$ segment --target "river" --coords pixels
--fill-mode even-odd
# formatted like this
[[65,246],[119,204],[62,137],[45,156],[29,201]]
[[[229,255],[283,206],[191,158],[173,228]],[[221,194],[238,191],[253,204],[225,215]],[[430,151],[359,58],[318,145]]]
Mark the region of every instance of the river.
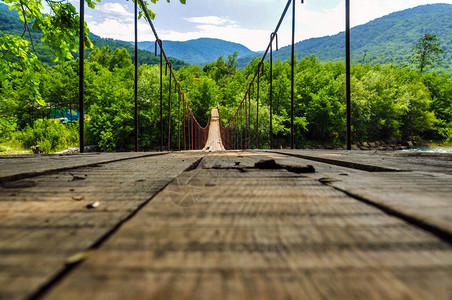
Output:
[[421,152],[440,153],[452,153],[452,147],[436,146],[419,146],[419,147],[412,149],[404,150],[402,151]]

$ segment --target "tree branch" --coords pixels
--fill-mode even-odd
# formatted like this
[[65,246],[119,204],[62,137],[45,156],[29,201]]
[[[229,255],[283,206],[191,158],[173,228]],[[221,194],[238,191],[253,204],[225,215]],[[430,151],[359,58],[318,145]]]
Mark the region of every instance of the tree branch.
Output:
[[[25,12],[25,9],[22,1],[20,1],[21,6],[21,10],[24,17],[24,24],[25,28],[24,32],[21,37],[24,35],[25,31],[28,31],[31,44],[33,50],[36,55],[37,53],[35,49],[33,39],[31,33],[31,31],[29,27]],[[29,9],[28,6],[27,8]]]

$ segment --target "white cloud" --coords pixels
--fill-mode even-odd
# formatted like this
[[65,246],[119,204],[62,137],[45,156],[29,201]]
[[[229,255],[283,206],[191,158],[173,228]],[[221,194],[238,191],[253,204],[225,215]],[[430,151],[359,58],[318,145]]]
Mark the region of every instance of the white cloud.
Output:
[[269,34],[266,30],[242,28],[237,22],[225,17],[211,16],[205,16],[203,17],[197,17],[183,18],[189,22],[196,24],[194,30],[190,31],[160,30],[159,34],[161,39],[168,40],[183,41],[205,37],[210,38],[217,38],[238,43],[244,44],[252,50],[261,50],[266,47],[266,40]]
[[264,49],[268,43],[269,34],[268,31],[243,28],[235,24],[220,26],[205,24],[203,24],[196,27],[198,30],[190,32],[165,31],[161,31],[161,38],[166,40],[187,41],[185,40],[195,39],[203,37],[212,38],[217,38],[245,45],[252,50],[256,51]]
[[[89,27],[91,31],[95,34],[105,38],[112,38],[125,41],[134,41],[134,20],[123,20],[122,22],[118,22],[116,18],[107,18],[101,21],[89,22]],[[142,24],[142,22],[139,22],[138,32],[138,36],[140,41],[151,41],[156,40],[149,28],[149,24],[146,28],[146,24]]]
[[226,18],[219,17],[215,16],[205,16],[203,17],[199,17],[183,18],[186,20],[192,23],[204,24],[215,25],[234,24],[237,23],[233,21]]
[[127,18],[132,18],[133,20],[134,14],[132,13],[127,11],[127,7],[121,4],[117,3],[106,3],[97,6],[96,9],[103,13],[105,17],[113,17],[122,19]]
[[315,11],[302,7],[298,10],[297,17],[297,40],[301,40],[313,37],[319,37],[334,34],[344,30],[345,24],[345,5],[341,2],[335,7],[331,9],[320,11]]
[[[96,11],[101,13],[92,17],[86,16],[87,22],[91,32],[105,38],[112,38],[126,41],[130,41],[134,39],[134,13],[128,11],[128,7],[119,3],[107,3],[96,6],[95,12]],[[150,35],[145,37],[150,38]]]

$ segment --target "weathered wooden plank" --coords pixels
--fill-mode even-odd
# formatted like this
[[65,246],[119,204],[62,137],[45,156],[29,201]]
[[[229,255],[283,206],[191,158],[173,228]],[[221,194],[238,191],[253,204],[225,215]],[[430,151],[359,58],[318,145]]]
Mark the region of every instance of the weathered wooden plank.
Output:
[[284,153],[302,157],[308,159],[320,159],[325,162],[333,164],[336,162],[344,162],[344,166],[358,164],[364,166],[368,166],[368,171],[372,171],[372,167],[385,168],[389,170],[404,171],[419,171],[433,173],[439,173],[452,175],[452,154],[448,153],[426,153],[402,151],[361,151],[329,150],[272,150],[271,152]]
[[450,234],[452,234],[452,176],[444,174],[440,176],[422,174],[417,172],[412,172],[408,173],[387,173],[351,175],[344,177],[339,181],[331,182],[329,184],[347,192],[372,202],[380,206],[401,214]]
[[[331,165],[328,168],[326,163],[312,162],[320,172],[315,174],[306,174],[311,178],[319,179],[328,178],[326,183],[384,208],[419,223],[423,224],[441,232],[446,235],[452,235],[452,175],[448,174],[451,165],[452,155],[445,154],[437,155],[417,155],[413,156],[408,153],[369,154],[367,163],[377,163],[380,158],[388,164],[393,164],[397,168],[413,169],[411,171],[397,172],[367,172]],[[281,156],[280,154],[268,154],[284,164],[293,162],[303,163],[309,162],[309,160]],[[364,155],[362,151],[353,151],[345,155],[340,155],[341,159],[345,161],[354,161],[356,156],[364,163]],[[417,163],[410,167],[405,158],[408,154],[411,159],[418,159]],[[318,154],[324,157],[329,157],[324,150]],[[296,150],[290,152],[295,154],[299,152],[305,154],[309,152]],[[337,153],[333,152],[331,157],[337,158]]]
[[[64,269],[67,258],[92,247],[95,243],[101,240],[114,228],[126,219],[180,173],[202,157],[194,152],[174,155],[142,157],[89,167],[85,167],[26,179],[4,182],[0,188],[0,299],[22,299],[36,293],[41,286],[46,284]],[[92,209],[86,206],[94,202],[99,202],[99,207]],[[94,160],[97,162],[108,161],[108,157]],[[77,166],[76,160],[67,163],[71,166]]]
[[18,179],[33,176],[42,175],[57,171],[61,171],[90,165],[101,164],[109,162],[119,161],[141,157],[145,157],[166,154],[164,153],[123,152],[125,153],[91,153],[64,155],[31,155],[9,156],[0,156],[0,182]]
[[[448,299],[452,293],[452,247],[434,235],[389,215],[374,207],[358,201],[333,188],[320,183],[316,179],[282,170],[254,170],[250,168],[245,171],[231,168],[237,158],[230,154],[226,155],[208,155],[197,169],[183,173],[160,193],[80,266],[50,290],[45,299],[58,299],[62,296],[77,299],[105,299],[109,298],[158,299],[241,299],[250,298],[277,299],[282,298],[319,299]],[[237,154],[245,157],[241,164],[252,166],[262,156]]]

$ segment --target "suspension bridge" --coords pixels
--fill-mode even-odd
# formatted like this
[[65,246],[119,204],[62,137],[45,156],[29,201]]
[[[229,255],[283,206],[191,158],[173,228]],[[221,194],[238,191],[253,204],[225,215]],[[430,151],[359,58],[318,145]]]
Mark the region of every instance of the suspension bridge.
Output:
[[[155,55],[160,57],[160,84],[159,88],[160,94],[159,100],[160,112],[160,151],[167,150],[196,150],[203,149],[207,140],[209,123],[204,127],[199,123],[193,112],[164,49],[163,42],[160,38],[153,24],[149,13],[143,0],[136,0],[135,5],[135,60],[134,93],[135,110],[134,114],[135,146],[135,151],[139,151],[138,142],[139,135],[138,128],[139,109],[138,104],[138,45],[137,14],[139,5],[155,37]],[[290,9],[292,7],[291,89],[290,128],[290,141],[291,149],[295,149],[294,106],[295,102],[294,95],[294,84],[295,54],[294,50],[295,40],[296,0],[288,0],[274,31],[269,34],[270,40],[258,64],[253,77],[249,83],[243,98],[228,124],[224,126],[221,121],[221,111],[219,111],[222,142],[226,150],[239,149],[259,149],[261,145],[259,138],[259,121],[260,79],[265,73],[264,63],[269,62],[269,102],[270,110],[268,142],[270,149],[274,149],[273,136],[273,46],[278,50],[278,32]],[[346,38],[345,42],[346,62],[346,110],[347,124],[346,133],[347,149],[351,151],[350,64],[350,2],[346,0]],[[85,108],[84,89],[84,59],[79,59],[79,102],[80,120],[79,128],[80,153],[85,151],[85,121],[84,112]],[[84,36],[84,5],[80,5],[80,36]],[[168,78],[168,99],[163,99],[164,75]],[[251,132],[252,113],[251,106],[255,107],[256,115],[252,118],[256,123],[255,132]],[[84,57],[84,39],[80,38],[80,52],[79,57]],[[177,122],[172,121],[172,113],[177,109]],[[174,91],[178,96],[177,100],[171,98],[174,85]],[[173,143],[177,139],[177,145]],[[166,113],[163,108],[167,107]]]
[[[229,124],[223,125],[220,111],[214,107],[206,127],[198,123],[168,61],[161,42],[148,16],[150,25],[156,36],[156,54],[160,55],[160,152],[137,152],[120,153],[83,153],[71,155],[0,156],[0,299],[448,299],[452,296],[452,205],[450,197],[452,190],[452,160],[449,154],[433,153],[273,149],[272,134],[268,138],[272,147],[266,150],[259,149],[259,136],[250,130],[251,95],[259,108],[259,79],[267,53],[272,57],[272,46],[277,38],[277,30],[271,34],[271,41],[241,102]],[[164,70],[169,71],[170,88],[177,92],[178,100],[162,98]],[[177,122],[165,121],[162,103],[168,100],[168,115],[177,110]],[[81,153],[84,149],[83,115],[80,120]],[[294,0],[286,5],[277,29]],[[81,99],[83,103],[83,81],[81,81]],[[142,2],[143,13],[148,14]]]

